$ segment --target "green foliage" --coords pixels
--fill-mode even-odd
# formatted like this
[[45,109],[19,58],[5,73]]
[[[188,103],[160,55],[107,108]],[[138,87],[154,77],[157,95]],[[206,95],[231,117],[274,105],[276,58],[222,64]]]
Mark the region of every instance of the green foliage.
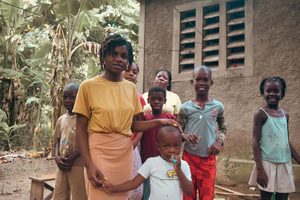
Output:
[[27,105],[33,103],[38,103],[38,105],[41,101],[41,99],[36,97],[29,97],[26,102],[25,105]]
[[[51,136],[51,124],[56,123],[53,119],[53,110],[62,105],[60,93],[62,88],[67,81],[81,82],[100,73],[99,60],[94,53],[89,52],[80,45],[89,41],[99,44],[108,34],[119,33],[128,38],[136,50],[138,38],[138,24],[139,6],[135,0],[29,0],[25,1],[13,0],[5,0],[0,2],[0,109],[1,135],[0,143],[5,143],[8,148],[18,145],[24,145],[30,147],[35,129],[40,128],[39,140],[42,145],[47,145],[47,141]],[[22,129],[27,134],[20,134]],[[62,31],[57,31],[60,26]]]
[[3,68],[1,69],[0,70],[0,78],[3,79],[3,78],[8,79],[13,79],[17,77],[22,77],[23,75],[23,74],[17,71],[10,69]]
[[13,133],[17,130],[26,127],[26,124],[15,124],[11,126],[10,126],[5,122],[7,118],[7,117],[4,111],[0,109],[0,141],[3,141],[5,146],[5,149],[3,150],[11,150],[12,144],[13,139],[17,137],[18,135]]
[[[16,7],[21,7],[21,1],[17,0],[7,0],[4,2],[0,1],[0,9],[1,15],[7,27],[11,27],[15,25],[17,21],[21,20],[20,19],[20,16],[15,14],[16,13],[20,12],[19,11]],[[14,7],[8,4],[16,5]]]
[[75,16],[77,14],[80,7],[80,2],[76,0],[65,0],[63,1],[59,0],[55,0],[53,3],[53,10],[55,14],[56,17],[61,18],[59,17],[64,17],[69,18],[70,14],[72,16]]

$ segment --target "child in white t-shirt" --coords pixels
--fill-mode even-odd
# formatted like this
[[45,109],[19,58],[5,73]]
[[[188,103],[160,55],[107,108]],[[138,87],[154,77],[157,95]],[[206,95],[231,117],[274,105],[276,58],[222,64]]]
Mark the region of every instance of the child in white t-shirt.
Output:
[[115,185],[110,184],[109,181],[104,181],[103,186],[104,190],[108,192],[123,192],[132,190],[136,188],[144,182],[148,178],[150,178],[150,200],[156,200],[158,199],[163,200],[167,199],[178,200],[183,200],[183,192],[187,194],[192,194],[193,187],[192,186],[190,169],[187,163],[179,158],[179,155],[182,143],[182,139],[181,134],[178,128],[171,126],[164,126],[159,129],[157,136],[157,146],[160,156],[150,158],[146,160],[146,161],[138,171],[138,175],[133,179],[125,182],[121,184]]

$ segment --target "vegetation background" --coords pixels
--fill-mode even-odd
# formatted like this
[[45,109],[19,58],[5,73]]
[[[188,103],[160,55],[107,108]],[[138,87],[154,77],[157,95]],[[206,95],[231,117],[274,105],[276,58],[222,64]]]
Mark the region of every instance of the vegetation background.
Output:
[[0,0],[0,150],[28,149],[41,150],[48,152],[52,149],[53,143],[52,135],[57,119],[64,111],[62,104],[62,89],[67,82],[80,82],[95,75],[100,73],[99,60],[97,56],[101,41],[109,34],[118,33],[128,38],[132,43],[137,54],[139,4],[133,0],[55,0]]

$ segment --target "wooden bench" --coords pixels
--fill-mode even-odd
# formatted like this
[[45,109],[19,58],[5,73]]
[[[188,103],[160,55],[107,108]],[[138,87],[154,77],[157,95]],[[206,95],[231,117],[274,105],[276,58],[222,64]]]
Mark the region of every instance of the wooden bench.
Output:
[[[53,194],[54,187],[53,187],[46,182],[49,181],[55,180],[56,176],[55,172],[54,174],[44,175],[37,177],[29,176],[29,177],[31,180],[31,187],[30,196],[30,200],[49,200],[52,198]],[[52,192],[44,198],[44,187]]]

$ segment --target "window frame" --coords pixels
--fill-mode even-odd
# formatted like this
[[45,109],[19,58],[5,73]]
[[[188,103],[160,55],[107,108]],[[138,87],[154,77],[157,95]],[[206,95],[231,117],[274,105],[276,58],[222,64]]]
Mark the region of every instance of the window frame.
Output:
[[[245,39],[244,40],[245,44],[244,46],[245,50],[244,65],[243,67],[237,67],[227,68],[227,20],[226,3],[234,1],[234,0],[213,0],[209,1],[201,1],[193,2],[175,6],[173,16],[173,42],[172,65],[172,73],[174,81],[184,81],[189,80],[192,74],[192,69],[179,72],[180,70],[179,60],[180,56],[180,27],[181,21],[180,17],[181,13],[187,11],[196,9],[195,36],[195,41],[203,41],[202,39],[203,7],[211,6],[219,4],[219,59],[217,68],[212,68],[214,78],[215,77],[228,77],[251,76],[253,75],[253,0],[245,0],[244,9],[244,18],[245,22],[244,35]],[[203,54],[202,42],[195,42],[195,50],[194,59],[195,61],[194,68],[202,64],[202,52]]]

